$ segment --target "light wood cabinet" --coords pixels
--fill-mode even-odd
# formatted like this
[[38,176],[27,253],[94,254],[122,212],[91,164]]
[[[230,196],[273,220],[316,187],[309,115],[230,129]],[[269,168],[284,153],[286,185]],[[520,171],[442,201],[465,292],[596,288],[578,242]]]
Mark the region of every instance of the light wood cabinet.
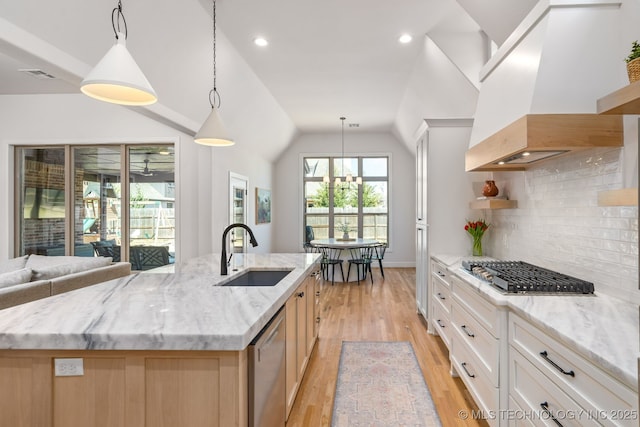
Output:
[[[148,350],[132,351],[110,350],[0,350],[0,427],[82,427],[86,426],[107,427],[244,427],[248,426],[249,402],[248,349],[240,351],[184,351]],[[303,282],[285,304],[287,417],[293,403],[318,335],[319,299],[319,266]],[[57,358],[81,359],[84,374],[76,376],[55,376],[54,365]]]
[[[248,425],[248,396],[247,351],[96,351],[2,350],[0,357],[0,426],[5,427],[74,427],[79,426],[123,427],[170,426],[193,427],[244,426]],[[84,373],[80,376],[55,376],[53,367],[56,358],[82,358]]]
[[318,329],[317,322],[319,314],[318,310],[319,298],[319,282],[320,274],[319,270],[311,273],[288,300],[285,305],[286,321],[286,347],[285,354],[286,409],[287,419],[292,408],[317,338]]

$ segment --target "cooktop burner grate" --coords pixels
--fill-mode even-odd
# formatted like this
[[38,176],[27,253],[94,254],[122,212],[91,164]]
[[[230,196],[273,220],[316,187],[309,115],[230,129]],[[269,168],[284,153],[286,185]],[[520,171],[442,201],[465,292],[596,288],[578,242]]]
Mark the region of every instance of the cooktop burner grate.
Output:
[[520,261],[482,261],[464,260],[461,265],[472,274],[482,280],[490,282],[499,288],[510,293],[533,292],[546,293],[594,294],[594,285],[590,282]]

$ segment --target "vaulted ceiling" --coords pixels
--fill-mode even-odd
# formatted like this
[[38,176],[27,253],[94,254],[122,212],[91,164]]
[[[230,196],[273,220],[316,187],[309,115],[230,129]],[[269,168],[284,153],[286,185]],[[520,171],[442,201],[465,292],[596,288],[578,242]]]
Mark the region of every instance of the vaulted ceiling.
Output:
[[[270,150],[266,157],[271,157],[282,151],[297,133],[337,131],[340,125],[339,117],[345,115],[348,123],[357,123],[361,132],[395,132],[403,141],[419,125],[415,120],[428,115],[435,117],[468,117],[473,114],[474,94],[479,90],[478,72],[490,54],[491,43],[500,45],[537,1],[486,0],[480,4],[472,0],[403,0],[399,2],[360,0],[341,1],[279,0],[260,2],[249,0],[217,0],[219,85],[223,104],[221,110],[230,127],[250,139],[247,128],[258,127],[261,134],[274,133],[273,147],[256,146],[256,150]],[[4,4],[0,14],[0,94],[77,93],[82,77],[113,43],[110,15],[117,2],[112,0],[49,2],[42,0],[23,0]],[[207,113],[212,71],[211,2],[207,0],[185,0],[181,2],[150,0],[124,1],[123,7],[129,29],[128,48],[158,92],[160,106],[151,109],[151,115],[165,118],[182,130],[194,132]],[[18,69],[38,69],[57,78],[20,72]],[[269,46],[259,48],[252,41],[259,36],[268,39]],[[414,38],[409,44],[400,44],[397,38],[406,33]]]

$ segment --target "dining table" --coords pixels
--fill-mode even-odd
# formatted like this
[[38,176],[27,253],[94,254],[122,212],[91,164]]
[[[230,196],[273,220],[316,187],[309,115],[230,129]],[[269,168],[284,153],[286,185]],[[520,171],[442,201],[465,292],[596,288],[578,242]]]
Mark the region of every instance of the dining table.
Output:
[[380,243],[379,241],[374,239],[354,238],[350,239],[332,238],[328,238],[324,239],[317,239],[311,240],[310,245],[313,247],[317,247],[324,246],[336,249],[347,249],[358,248],[368,246],[372,246]]
[[[318,248],[325,247],[342,251],[343,250],[347,250],[351,255],[352,260],[356,254],[355,250],[366,247],[379,245],[381,243],[377,240],[373,239],[357,238],[341,239],[343,238],[327,238],[325,239],[314,239],[309,242],[312,248]],[[327,279],[331,279],[332,273],[326,270]],[[350,281],[348,273],[346,276],[346,281]],[[360,280],[358,271],[355,276],[358,276],[358,281]]]

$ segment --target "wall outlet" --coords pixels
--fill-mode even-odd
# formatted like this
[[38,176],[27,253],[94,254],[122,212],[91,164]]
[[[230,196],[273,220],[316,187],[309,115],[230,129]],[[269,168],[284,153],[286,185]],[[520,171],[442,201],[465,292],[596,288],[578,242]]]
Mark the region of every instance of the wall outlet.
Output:
[[83,362],[83,358],[54,358],[55,376],[80,376],[84,375]]

